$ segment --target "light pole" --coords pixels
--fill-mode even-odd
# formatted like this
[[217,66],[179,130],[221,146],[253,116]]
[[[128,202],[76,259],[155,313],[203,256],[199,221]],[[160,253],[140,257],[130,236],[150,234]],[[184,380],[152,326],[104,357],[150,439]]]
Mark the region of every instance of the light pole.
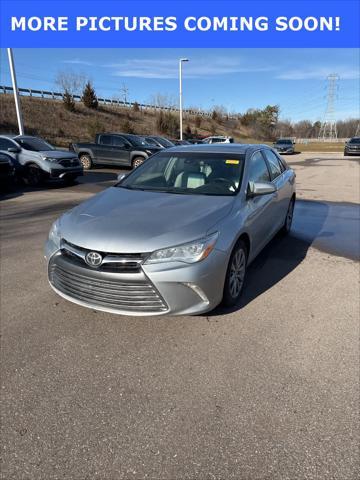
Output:
[[24,131],[22,114],[20,101],[17,84],[15,68],[14,64],[13,53],[11,48],[7,48],[9,63],[10,70],[12,82],[15,104],[17,117],[19,132],[20,135],[24,135]]
[[190,60],[186,58],[180,58],[179,61],[179,103],[180,123],[180,140],[183,140],[183,127],[182,108],[182,64],[183,62],[187,62]]

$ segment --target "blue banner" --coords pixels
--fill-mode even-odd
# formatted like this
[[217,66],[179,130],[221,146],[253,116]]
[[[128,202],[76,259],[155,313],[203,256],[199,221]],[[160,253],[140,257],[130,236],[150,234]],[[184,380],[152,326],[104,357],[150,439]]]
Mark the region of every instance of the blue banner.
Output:
[[95,0],[63,1],[52,0],[1,0],[0,21],[0,47],[97,47],[152,48],[199,47],[203,48],[278,47],[294,48],[299,47],[358,47],[360,40],[359,22],[360,14],[360,0],[313,0],[309,1],[271,0],[180,1],[162,0],[147,1]]

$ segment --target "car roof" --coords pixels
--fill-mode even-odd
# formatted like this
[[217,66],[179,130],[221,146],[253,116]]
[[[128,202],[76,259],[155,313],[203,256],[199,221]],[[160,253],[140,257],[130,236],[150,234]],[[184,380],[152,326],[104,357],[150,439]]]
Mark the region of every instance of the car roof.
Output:
[[18,139],[35,138],[40,138],[38,137],[37,137],[29,135],[10,134],[1,134],[0,137],[2,138],[6,138],[15,140]]
[[3,138],[13,139],[17,137],[19,135],[13,134],[0,134],[0,137]]
[[237,144],[235,143],[229,144],[223,143],[225,144],[194,144],[179,146],[172,147],[166,150],[166,152],[177,152],[181,153],[185,152],[204,153],[218,153],[241,154],[245,154],[249,152],[255,151],[261,148],[271,149],[268,145],[256,144]]

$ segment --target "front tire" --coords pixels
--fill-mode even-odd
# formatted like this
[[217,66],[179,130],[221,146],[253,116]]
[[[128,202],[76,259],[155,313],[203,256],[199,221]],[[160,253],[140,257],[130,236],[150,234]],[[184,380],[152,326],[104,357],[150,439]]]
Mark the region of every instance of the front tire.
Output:
[[39,166],[35,164],[31,164],[26,167],[25,176],[25,180],[28,185],[33,187],[37,187],[41,186],[44,182],[45,178],[44,173],[40,168]]
[[224,306],[229,307],[234,306],[239,301],[243,288],[245,280],[247,264],[248,252],[245,243],[240,239],[232,251],[229,262],[224,285],[223,300],[222,302]]
[[79,159],[84,169],[85,170],[89,170],[91,169],[93,165],[92,160],[90,156],[91,155],[83,154],[81,155],[80,155]]
[[281,233],[284,235],[288,235],[290,232],[292,224],[294,211],[295,201],[295,200],[296,199],[292,198],[289,205],[286,216],[284,224],[282,228],[281,229]]
[[141,165],[144,161],[146,159],[142,158],[144,157],[139,156],[135,157],[132,161],[132,168],[134,169]]

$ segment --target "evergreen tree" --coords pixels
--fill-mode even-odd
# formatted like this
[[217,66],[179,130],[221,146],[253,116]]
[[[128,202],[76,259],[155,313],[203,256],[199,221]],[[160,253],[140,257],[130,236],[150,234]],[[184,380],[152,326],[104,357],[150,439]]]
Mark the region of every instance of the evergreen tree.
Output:
[[94,89],[90,81],[88,81],[85,86],[83,92],[82,97],[82,101],[86,107],[93,109],[97,109],[98,107],[98,102],[96,94]]

